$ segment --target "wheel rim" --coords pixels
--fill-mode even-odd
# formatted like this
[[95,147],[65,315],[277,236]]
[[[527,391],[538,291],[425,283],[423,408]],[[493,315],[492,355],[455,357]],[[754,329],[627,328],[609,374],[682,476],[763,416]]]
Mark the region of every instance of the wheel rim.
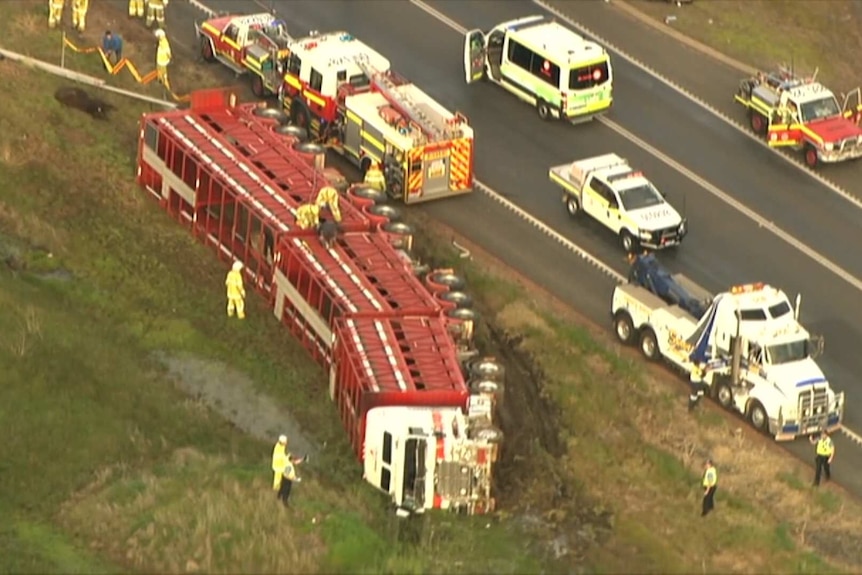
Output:
[[548,109],[546,105],[544,104],[540,104],[538,108],[538,112],[540,117],[544,119],[545,118],[547,117],[548,113]]
[[718,400],[721,406],[728,407],[731,403],[732,399],[732,395],[730,391],[726,386],[719,387],[718,396]]
[[579,207],[578,206],[577,201],[572,198],[572,199],[567,200],[567,209],[570,215],[576,215],[578,211]]
[[755,114],[751,119],[751,124],[752,128],[756,133],[760,133],[762,129],[762,122],[759,116]]
[[655,343],[651,337],[648,336],[643,339],[642,344],[642,350],[645,355],[650,358],[654,356],[655,350]]
[[810,167],[814,167],[817,162],[817,155],[816,151],[812,149],[808,149],[806,152],[806,164]]
[[616,329],[619,340],[626,341],[630,338],[631,330],[628,324],[625,320],[618,320]]
[[751,413],[751,421],[754,426],[758,429],[764,429],[766,418],[766,416],[763,410],[760,406],[753,406]]
[[627,251],[631,251],[633,246],[633,244],[631,236],[627,234],[624,234],[622,239],[622,243],[625,250]]

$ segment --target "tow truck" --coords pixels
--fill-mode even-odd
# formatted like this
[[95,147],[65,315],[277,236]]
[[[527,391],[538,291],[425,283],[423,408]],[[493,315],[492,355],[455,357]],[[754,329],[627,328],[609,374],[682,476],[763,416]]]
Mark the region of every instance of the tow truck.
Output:
[[450,112],[416,86],[392,71],[389,60],[348,32],[338,31],[322,34],[317,33],[292,41],[280,97],[292,122],[307,129],[310,137],[320,140],[355,164],[364,172],[375,162],[380,164],[386,179],[386,191],[393,198],[410,204],[471,192],[473,185],[473,131],[464,115]]
[[776,72],[759,73],[740,82],[735,101],[747,108],[750,127],[756,134],[765,137],[770,147],[788,147],[802,152],[805,164],[812,169],[822,163],[835,163],[862,157],[862,128],[858,125],[862,119],[862,94],[859,87],[844,95],[842,105],[833,92],[816,80],[816,71],[811,78],[800,77],[784,66]]
[[680,245],[687,232],[687,222],[666,200],[664,195],[644,176],[643,172],[633,169],[626,160],[616,154],[605,154],[565,164],[551,167],[549,171],[549,178],[563,189],[562,201],[570,216],[575,217],[583,211],[619,236],[622,247],[630,254],[640,247],[662,249]]
[[[725,408],[745,416],[755,428],[780,440],[790,440],[825,429],[834,430],[842,425],[845,393],[834,391],[814,359],[823,349],[823,338],[813,338],[799,322],[801,297],[797,296],[794,308],[784,291],[763,283],[738,285],[714,296],[687,277],[669,274],[651,255],[637,257],[632,266],[638,269],[630,274],[630,281],[615,288],[611,305],[615,336],[623,344],[636,343],[645,357],[653,361],[663,359],[687,375],[698,369],[715,400]],[[690,304],[700,302],[709,297],[707,309]]]
[[199,45],[201,58],[208,63],[218,61],[239,75],[251,73],[251,86],[255,95],[259,97],[276,94],[280,88],[285,60],[289,53],[287,47],[291,39],[288,33],[284,22],[271,13],[258,13],[249,15],[224,15],[201,22],[195,22],[195,30]]

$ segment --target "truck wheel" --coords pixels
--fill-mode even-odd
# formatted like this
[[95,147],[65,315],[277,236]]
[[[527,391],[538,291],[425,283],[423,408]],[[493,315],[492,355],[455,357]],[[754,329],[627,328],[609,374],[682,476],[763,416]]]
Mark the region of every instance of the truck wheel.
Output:
[[733,393],[729,384],[725,381],[721,381],[716,383],[715,396],[716,401],[725,409],[731,409],[733,404]]
[[619,341],[625,345],[632,343],[634,333],[634,329],[632,320],[628,313],[620,311],[614,316],[614,331]]
[[200,55],[202,59],[206,62],[210,63],[215,61],[215,56],[212,44],[210,40],[203,36],[200,40]]
[[753,132],[758,135],[762,135],[766,134],[767,130],[766,124],[766,120],[763,115],[759,113],[754,111],[750,111],[749,116],[750,126]]
[[298,98],[294,98],[290,107],[290,113],[291,123],[310,131],[311,119],[310,112],[305,102]]
[[816,168],[819,162],[817,151],[814,147],[807,143],[804,148],[804,160],[806,165],[810,168]]
[[539,99],[536,105],[538,115],[541,120],[545,121],[550,120],[552,116],[550,107],[546,101]]
[[762,432],[767,432],[768,428],[768,416],[761,403],[757,401],[753,401],[749,407],[748,414],[748,418],[754,428]]
[[638,249],[638,243],[635,237],[627,230],[623,230],[620,234],[620,238],[621,244],[624,250],[628,253],[632,253]]
[[568,213],[571,217],[576,217],[580,212],[580,206],[578,201],[576,197],[572,195],[567,194],[564,198],[566,209]]
[[251,74],[251,88],[254,95],[259,98],[262,98],[268,95],[268,92],[264,86],[263,79],[259,76],[255,74]]
[[498,428],[490,424],[479,427],[475,429],[472,435],[474,439],[481,439],[486,441],[491,444],[498,444],[502,442],[503,438],[503,432]]
[[505,367],[490,359],[481,359],[470,364],[468,368],[468,371],[471,378],[478,379],[500,382],[505,381]]
[[660,354],[656,335],[652,329],[648,328],[641,333],[639,344],[641,351],[646,358],[651,361],[655,361],[659,358]]

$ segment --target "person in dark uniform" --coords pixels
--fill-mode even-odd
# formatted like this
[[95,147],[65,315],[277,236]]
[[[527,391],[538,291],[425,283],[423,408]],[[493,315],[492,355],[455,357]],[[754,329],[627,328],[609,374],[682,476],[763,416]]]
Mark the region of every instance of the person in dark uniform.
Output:
[[286,508],[287,507],[292,488],[292,483],[301,481],[301,479],[296,476],[296,463],[292,460],[289,457],[286,462],[278,492],[278,498]]
[[342,231],[340,224],[337,221],[321,219],[318,229],[318,235],[321,242],[326,248],[330,249],[334,246],[334,242]]

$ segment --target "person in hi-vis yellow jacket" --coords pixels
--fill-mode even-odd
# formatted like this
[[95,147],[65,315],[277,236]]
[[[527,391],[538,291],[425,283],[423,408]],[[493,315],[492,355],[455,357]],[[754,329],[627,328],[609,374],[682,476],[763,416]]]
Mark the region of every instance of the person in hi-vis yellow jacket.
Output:
[[385,177],[378,162],[372,162],[365,174],[363,183],[367,186],[378,190],[382,192],[386,192],[386,186]]
[[50,29],[56,28],[56,26],[62,22],[63,13],[65,0],[48,0],[49,8],[49,13],[48,24]]
[[129,0],[129,18],[143,18],[145,13],[145,0]]
[[306,204],[303,204],[296,209],[296,222],[298,227],[304,230],[317,228],[319,224],[319,217],[320,209],[318,205],[314,203],[310,203]]
[[241,270],[244,268],[242,262],[234,261],[232,268],[228,273],[225,282],[227,294],[227,316],[232,318],[235,312],[239,319],[244,319],[245,315],[244,310],[244,304],[245,292]]
[[73,27],[80,32],[85,32],[85,22],[89,4],[89,0],[72,0],[72,19]]
[[165,8],[168,4],[170,0],[147,0],[146,23],[146,27],[151,27],[155,21],[160,26],[158,27],[165,28]]
[[315,203],[319,208],[328,207],[329,210],[334,220],[340,223],[342,218],[339,207],[339,195],[337,189],[331,186],[324,186],[319,191],[316,198]]
[[167,90],[171,90],[168,74],[168,67],[172,60],[171,48],[164,29],[157,29],[154,34],[158,40],[158,44],[156,54],[156,67],[158,75],[158,79]]

